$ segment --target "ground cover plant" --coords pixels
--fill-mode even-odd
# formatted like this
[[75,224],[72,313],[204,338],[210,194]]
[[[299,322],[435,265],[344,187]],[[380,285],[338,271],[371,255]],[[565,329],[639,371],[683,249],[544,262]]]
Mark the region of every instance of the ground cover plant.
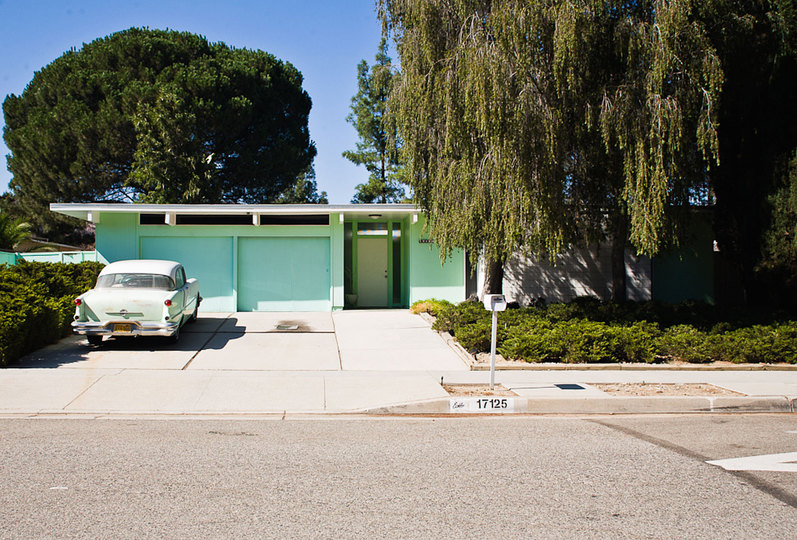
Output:
[[[590,363],[607,362],[654,362],[677,361],[703,363],[715,361],[769,363],[783,362],[797,363],[797,317],[793,313],[728,309],[697,302],[670,304],[655,302],[604,302],[585,296],[566,303],[511,308],[498,314],[498,352],[506,358],[534,362]],[[490,345],[491,315],[480,302],[468,301],[458,304],[431,299],[413,304],[413,312],[427,312],[436,317],[434,329],[453,334],[461,345],[473,353],[488,352]]]
[[74,298],[92,287],[103,264],[95,262],[85,262],[77,264],[47,263],[21,261],[14,266],[0,265],[0,367],[4,367],[21,356],[57,340],[69,334],[74,313]]

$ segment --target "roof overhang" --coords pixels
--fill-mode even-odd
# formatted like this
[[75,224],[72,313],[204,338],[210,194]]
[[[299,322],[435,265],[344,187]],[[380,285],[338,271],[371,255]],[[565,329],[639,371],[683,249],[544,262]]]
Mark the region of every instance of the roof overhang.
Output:
[[261,205],[239,204],[141,204],[119,203],[50,203],[50,211],[89,221],[98,222],[100,213],[121,213],[148,214],[152,213],[203,215],[303,215],[338,214],[348,217],[363,217],[391,219],[401,219],[409,215],[416,216],[421,212],[414,204],[351,204],[339,205],[317,204],[267,204]]

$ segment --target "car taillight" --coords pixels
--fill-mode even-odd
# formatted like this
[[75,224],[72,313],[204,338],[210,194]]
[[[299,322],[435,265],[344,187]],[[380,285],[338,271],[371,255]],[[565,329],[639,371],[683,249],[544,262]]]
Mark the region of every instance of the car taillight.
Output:
[[80,298],[76,298],[74,301],[74,303],[76,306],[80,306],[82,303],[81,299]]
[[172,305],[172,301],[170,299],[166,299],[164,302],[164,303],[167,307]]

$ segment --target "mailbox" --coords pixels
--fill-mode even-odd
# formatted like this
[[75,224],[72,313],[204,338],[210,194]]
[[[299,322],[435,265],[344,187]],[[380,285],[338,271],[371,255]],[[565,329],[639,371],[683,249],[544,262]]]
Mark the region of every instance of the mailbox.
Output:
[[484,296],[484,307],[489,311],[497,312],[500,311],[505,311],[507,306],[507,302],[503,294],[488,294]]

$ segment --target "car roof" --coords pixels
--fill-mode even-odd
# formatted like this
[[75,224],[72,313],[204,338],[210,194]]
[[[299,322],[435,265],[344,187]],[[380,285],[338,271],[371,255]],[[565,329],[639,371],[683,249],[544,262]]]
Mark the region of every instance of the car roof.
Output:
[[140,260],[129,260],[113,262],[104,267],[100,273],[102,275],[124,273],[142,273],[164,275],[173,277],[178,268],[181,266],[179,262],[164,260],[154,260],[142,259]]

